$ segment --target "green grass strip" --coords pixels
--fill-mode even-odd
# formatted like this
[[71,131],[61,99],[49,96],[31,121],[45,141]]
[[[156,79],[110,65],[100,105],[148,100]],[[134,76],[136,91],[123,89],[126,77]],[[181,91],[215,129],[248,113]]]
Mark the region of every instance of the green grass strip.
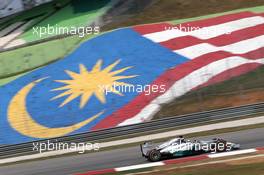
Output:
[[27,31],[18,38],[25,40],[27,42],[37,41],[38,40],[58,35],[55,33],[49,34],[45,34],[41,37],[35,34],[33,34],[33,27],[48,27],[46,26],[55,27],[66,27],[70,29],[72,27],[81,27],[86,26],[90,24],[95,20],[106,12],[109,7],[105,5],[110,2],[108,1],[110,0],[103,0],[98,3],[98,1],[83,1],[78,0],[80,1],[79,5],[78,2],[74,3],[74,1],[54,14],[37,24],[33,26]]
[[[1,53],[0,64],[1,69],[0,70],[0,78],[5,79],[10,77],[19,75],[19,74],[27,72],[55,61],[63,58],[78,46],[81,41],[86,40],[94,36],[89,34],[89,36],[82,38],[75,36],[69,37],[62,39],[55,40],[48,42],[18,49],[13,51],[5,52]],[[4,84],[1,81],[0,79],[0,84]],[[5,82],[9,82],[6,79]]]

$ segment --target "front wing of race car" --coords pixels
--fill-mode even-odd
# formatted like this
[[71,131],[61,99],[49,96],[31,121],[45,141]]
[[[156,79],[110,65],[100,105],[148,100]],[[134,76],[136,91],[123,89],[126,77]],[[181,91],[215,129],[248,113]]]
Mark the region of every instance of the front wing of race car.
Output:
[[141,152],[143,157],[148,157],[149,151],[155,149],[155,148],[151,142],[146,142],[142,144],[140,144],[140,146]]

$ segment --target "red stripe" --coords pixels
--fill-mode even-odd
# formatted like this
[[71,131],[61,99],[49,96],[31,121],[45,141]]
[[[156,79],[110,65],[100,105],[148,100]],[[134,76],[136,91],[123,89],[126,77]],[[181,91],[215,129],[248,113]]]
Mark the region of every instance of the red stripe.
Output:
[[[264,50],[264,48],[263,48],[244,54],[232,54],[227,52],[221,51],[216,52],[203,55],[193,60],[177,66],[167,71],[155,80],[152,84],[158,85],[159,86],[164,85],[166,90],[167,90],[177,81],[194,71],[213,62],[233,56],[239,56],[244,57],[250,59],[255,59],[262,58]],[[137,114],[154,99],[163,94],[164,93],[158,92],[160,93],[152,93],[149,95],[145,95],[144,93],[140,94],[134,99],[126,105],[104,119],[91,129],[93,130],[97,130],[111,127],[115,126],[124,121],[136,115]]]
[[255,149],[258,151],[264,151],[264,147],[259,147]]
[[116,172],[115,169],[103,169],[105,170],[101,170],[89,171],[85,173],[77,174],[75,175],[97,175],[101,174],[112,173]]
[[214,84],[219,83],[232,78],[245,74],[258,68],[261,66],[262,66],[262,64],[256,63],[249,63],[242,65],[228,70],[223,72],[212,78],[207,82],[193,89],[194,90],[204,87]]
[[159,32],[170,28],[174,25],[167,23],[161,23],[157,24],[150,24],[137,26],[133,27],[134,30],[142,35],[150,33],[152,33]]
[[264,24],[263,24],[252,27],[251,27],[237,31],[230,33],[232,34],[227,34],[219,36],[214,38],[208,39],[203,40],[192,36],[185,36],[172,39],[171,40],[160,43],[163,46],[168,48],[172,50],[176,50],[180,49],[194,45],[202,43],[208,43],[217,46],[223,46],[238,42],[244,40],[256,37],[264,34]]
[[206,155],[201,155],[197,156],[194,156],[182,158],[175,159],[162,161],[166,164],[173,164],[184,163],[194,161],[196,161],[208,159],[210,158]]
[[[174,25],[174,27],[180,27],[180,25],[183,27],[191,27],[189,26],[196,27],[206,27],[219,24],[228,22],[236,20],[243,18],[251,17],[256,16],[256,14],[251,12],[242,12],[240,13],[230,14],[212,18],[208,19],[201,20],[190,22],[188,22],[181,24]],[[171,27],[171,25],[167,23],[162,23],[160,24],[152,24],[139,26],[133,27],[134,30],[143,35],[152,33],[159,32],[165,30],[165,27]]]

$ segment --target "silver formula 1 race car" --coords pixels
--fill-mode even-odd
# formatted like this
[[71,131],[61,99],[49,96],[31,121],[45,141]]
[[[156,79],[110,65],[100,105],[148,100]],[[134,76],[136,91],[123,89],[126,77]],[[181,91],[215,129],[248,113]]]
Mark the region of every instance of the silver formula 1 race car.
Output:
[[150,161],[152,162],[159,161],[165,158],[181,157],[186,156],[196,155],[205,153],[209,153],[224,152],[229,151],[236,150],[240,148],[240,145],[235,143],[229,142],[223,139],[217,138],[215,138],[211,140],[193,140],[195,141],[188,140],[182,137],[177,137],[161,144],[154,146],[153,143],[149,142],[144,142],[146,143],[140,145],[142,156],[146,158]]

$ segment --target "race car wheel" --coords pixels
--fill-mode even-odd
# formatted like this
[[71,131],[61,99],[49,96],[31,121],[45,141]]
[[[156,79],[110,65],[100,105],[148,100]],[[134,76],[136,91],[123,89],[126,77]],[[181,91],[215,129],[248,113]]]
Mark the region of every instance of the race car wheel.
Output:
[[151,150],[149,153],[148,160],[153,162],[158,161],[161,159],[161,153],[157,150]]

